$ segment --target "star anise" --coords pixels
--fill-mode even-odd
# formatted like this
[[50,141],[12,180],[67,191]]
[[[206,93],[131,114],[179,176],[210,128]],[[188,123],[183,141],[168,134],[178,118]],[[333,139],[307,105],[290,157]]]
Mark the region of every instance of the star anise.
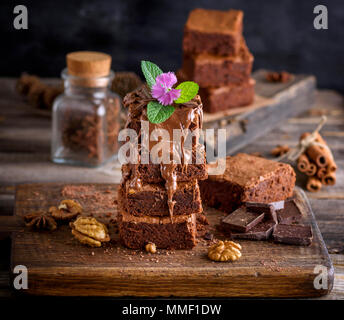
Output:
[[35,230],[47,230],[52,231],[56,229],[57,228],[57,224],[53,217],[49,214],[47,213],[38,212],[34,213],[31,213],[24,216],[24,220],[26,224],[26,226],[31,228]]

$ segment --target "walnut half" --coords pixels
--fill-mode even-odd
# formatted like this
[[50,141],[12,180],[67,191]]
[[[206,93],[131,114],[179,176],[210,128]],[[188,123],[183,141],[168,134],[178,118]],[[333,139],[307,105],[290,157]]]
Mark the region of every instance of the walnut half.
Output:
[[220,241],[208,248],[208,256],[211,260],[224,262],[225,261],[234,261],[238,260],[241,256],[241,245],[232,241]]
[[58,207],[51,207],[50,206],[49,211],[56,220],[61,221],[69,221],[77,217],[78,215],[82,213],[82,206],[77,202],[73,200],[63,200]]
[[147,244],[146,244],[145,248],[147,252],[152,253],[152,254],[156,253],[156,245],[153,243],[149,243]]
[[108,230],[105,225],[99,222],[93,217],[80,217],[74,222],[70,222],[70,226],[72,229],[72,233],[75,237],[78,240],[82,243],[94,247],[101,247],[102,242],[106,242],[110,240],[109,233],[108,235]]

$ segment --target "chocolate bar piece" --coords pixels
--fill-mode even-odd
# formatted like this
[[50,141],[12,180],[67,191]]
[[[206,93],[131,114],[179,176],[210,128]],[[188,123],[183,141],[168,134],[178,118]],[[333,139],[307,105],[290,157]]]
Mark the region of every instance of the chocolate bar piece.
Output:
[[253,60],[253,56],[249,51],[244,40],[242,38],[239,54],[235,56],[226,56],[222,57],[208,54],[190,55],[185,54],[183,58],[183,72],[185,73],[186,79],[194,81],[201,87],[219,87],[234,84],[239,84],[248,81],[252,70]]
[[[127,212],[134,216],[169,216],[168,193],[163,183],[157,184],[143,184],[138,188],[132,185],[132,180],[128,180],[121,183],[119,194],[119,201],[122,208]],[[189,182],[182,182],[178,183],[177,189],[173,195],[172,201],[175,201],[173,211],[173,216],[197,213],[202,212],[202,207],[199,188],[196,180]]]
[[243,21],[243,12],[236,10],[223,11],[200,9],[194,9],[189,16],[184,29],[183,48],[183,52],[196,53],[206,53],[218,55],[234,55],[238,54],[240,46],[240,40],[242,35]]
[[292,200],[285,202],[285,205],[284,209],[278,210],[277,211],[278,222],[282,224],[291,224],[297,222],[299,222],[302,218],[302,214],[295,202]]
[[126,246],[133,249],[140,249],[150,242],[155,243],[157,248],[168,249],[192,249],[196,244],[196,237],[197,233],[196,226],[196,218],[194,214],[190,215],[175,216],[172,224],[170,217],[136,217],[128,214],[122,211],[118,215],[118,219],[119,233],[122,243]]
[[256,240],[268,240],[272,234],[273,230],[277,223],[275,221],[271,220],[266,220],[268,221],[263,221],[261,222],[246,233],[231,233],[231,237],[234,239]]
[[250,230],[264,219],[264,213],[256,213],[248,211],[245,207],[240,207],[232,213],[227,216],[223,219],[221,223],[223,230],[226,230],[231,232],[235,231],[238,232],[246,232]]
[[254,94],[255,80],[251,78],[249,80],[238,84],[236,83],[230,84],[225,86],[217,87],[200,88],[199,93],[201,97],[204,104],[204,111],[208,113],[214,113],[225,110],[232,109],[240,107],[247,106],[253,103],[254,98]]
[[237,208],[244,202],[251,202],[270,203],[284,200],[292,196],[295,184],[296,176],[294,170],[290,165],[241,153],[233,157],[229,156],[226,160],[226,169],[223,175],[210,175],[207,180],[199,182],[202,200],[211,207],[215,207],[229,213]]
[[313,238],[311,226],[298,225],[294,225],[278,224],[275,228],[273,232],[273,238],[275,242],[280,243],[288,244],[297,245],[307,246],[311,244]]
[[281,201],[273,202],[269,203],[274,207],[275,210],[279,210],[284,209],[285,201],[283,200]]
[[264,213],[265,215],[265,219],[268,220],[272,220],[277,223],[278,221],[276,212],[273,206],[274,205],[269,204],[254,202],[246,202],[244,204],[247,210],[247,211],[257,213]]

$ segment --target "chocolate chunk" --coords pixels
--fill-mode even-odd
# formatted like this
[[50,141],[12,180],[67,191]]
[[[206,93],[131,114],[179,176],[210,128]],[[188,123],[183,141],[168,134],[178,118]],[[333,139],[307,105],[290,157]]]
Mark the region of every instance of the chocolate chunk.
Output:
[[210,241],[214,239],[214,235],[212,233],[206,232],[203,238],[206,240],[210,240]]
[[244,204],[247,209],[247,211],[257,213],[264,213],[265,215],[265,219],[268,220],[272,220],[277,223],[278,221],[276,212],[273,206],[274,205],[269,204],[254,202],[247,202]]
[[275,210],[279,210],[284,209],[285,201],[283,200],[281,201],[279,201],[270,203],[274,208]]
[[310,226],[298,225],[292,225],[280,224],[275,227],[273,234],[273,238],[275,242],[280,243],[288,244],[297,245],[307,246],[311,244],[313,239],[312,230]]
[[277,213],[278,223],[285,224],[291,224],[297,222],[299,222],[302,218],[302,214],[296,204],[293,200],[285,202],[285,206],[284,209],[278,210],[277,209]]
[[225,217],[222,221],[222,226],[224,230],[228,231],[246,232],[250,230],[260,222],[263,220],[265,214],[263,213],[256,213],[248,211],[245,207],[240,207],[232,213]]
[[232,233],[231,236],[234,239],[258,240],[265,240],[269,239],[272,233],[274,228],[277,224],[276,222],[272,220],[267,220],[269,221],[264,221],[260,223],[254,227],[249,231],[246,233]]

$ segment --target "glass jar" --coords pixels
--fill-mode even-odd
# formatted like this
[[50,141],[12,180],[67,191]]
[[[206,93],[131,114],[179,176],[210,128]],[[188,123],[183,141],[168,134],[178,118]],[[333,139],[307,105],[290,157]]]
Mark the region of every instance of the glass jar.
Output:
[[61,73],[64,80],[64,94],[60,95],[55,101],[53,107],[52,136],[51,154],[53,162],[58,163],[95,167],[102,165],[112,159],[116,158],[118,149],[118,134],[120,127],[120,117],[121,101],[119,96],[110,91],[109,87],[114,76],[112,70],[107,76],[95,77],[81,77],[69,74],[67,68]]

